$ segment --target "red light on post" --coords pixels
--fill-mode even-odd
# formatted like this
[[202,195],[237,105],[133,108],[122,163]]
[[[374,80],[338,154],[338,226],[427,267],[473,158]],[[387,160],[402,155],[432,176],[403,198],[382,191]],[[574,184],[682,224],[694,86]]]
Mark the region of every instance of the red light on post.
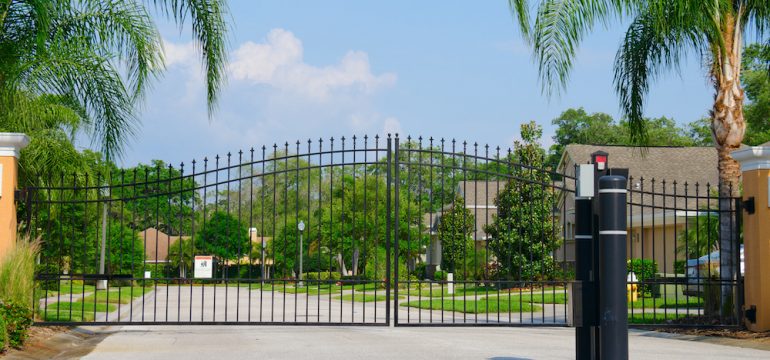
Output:
[[608,156],[609,154],[603,151],[598,151],[591,154],[592,159],[592,163],[595,164],[596,167],[598,171],[602,171],[607,169],[608,167]]

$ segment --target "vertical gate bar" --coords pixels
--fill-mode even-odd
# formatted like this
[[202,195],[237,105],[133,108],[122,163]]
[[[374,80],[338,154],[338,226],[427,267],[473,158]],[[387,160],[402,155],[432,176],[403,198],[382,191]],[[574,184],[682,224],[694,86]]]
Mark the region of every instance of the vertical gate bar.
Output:
[[[319,244],[317,254],[319,270],[319,276],[316,280],[318,289],[316,296],[317,310],[317,323],[320,323],[320,306],[321,280],[320,273],[322,261],[321,257],[322,237],[322,217],[319,217],[318,228],[319,233],[318,236],[318,242]],[[320,214],[323,198],[322,184],[323,178],[323,139],[319,137],[318,146],[318,162],[319,166],[318,175],[318,208]]]
[[[386,292],[386,324],[391,325],[390,317],[391,311],[391,276],[390,272],[391,266],[391,228],[392,224],[391,191],[392,175],[391,171],[393,159],[392,158],[392,139],[389,133],[388,135],[387,142],[386,175],[386,214],[387,219],[386,224],[386,272],[385,276]],[[393,310],[397,312],[397,308]]]
[[[253,252],[253,241],[259,239],[261,245],[264,233],[262,228],[258,233],[254,224],[254,216],[253,212],[254,208],[254,192],[253,190],[255,178],[254,167],[254,149],[252,146],[250,150],[249,167],[250,165],[249,174],[249,200],[248,204],[249,210],[249,229],[248,272],[248,299],[247,303],[248,309],[247,318],[247,322],[251,323],[252,297],[252,288],[254,284],[253,279],[254,279],[253,272],[254,263]],[[254,239],[251,238],[251,230],[255,228]]]
[[[440,159],[441,183],[441,196],[442,194],[441,205],[442,205],[440,210],[441,214],[440,216],[444,216],[444,201],[446,200],[445,191],[446,166],[445,161],[445,140],[443,137],[441,140],[441,153],[442,155]],[[444,324],[444,314],[443,310],[444,300],[444,282],[439,280],[440,288],[441,306],[440,311],[441,311],[440,315],[441,323]],[[431,315],[433,309],[432,303],[432,296],[430,301]],[[434,281],[435,279],[435,271],[434,273]],[[437,231],[437,238],[438,236],[438,228]]]
[[[381,168],[377,166],[374,167],[375,185],[375,191],[374,228],[379,230],[379,196],[380,172]],[[380,242],[379,240],[380,236],[379,232],[374,232],[374,247],[375,251],[374,258],[375,279],[377,282],[374,289],[374,296],[377,297],[377,290],[381,284],[380,279],[383,279],[378,276],[379,264],[379,248]],[[379,135],[375,135],[374,154],[375,160],[376,162],[380,154],[379,141]],[[377,307],[375,303],[374,310],[374,322],[377,322]],[[386,300],[386,308],[390,303]],[[384,323],[389,324],[389,320]],[[389,168],[389,163],[387,165]]]
[[[284,259],[288,259],[287,249],[288,201],[289,164],[288,161],[289,157],[288,142],[285,142],[283,155],[284,161],[284,166],[282,170],[283,174],[283,186],[284,190],[283,201],[283,210],[282,214],[283,220],[283,255]],[[286,299],[287,275],[286,262],[283,263],[282,270],[283,286],[282,321],[286,323]],[[295,298],[295,307],[296,305],[296,291],[294,292]],[[296,310],[295,312],[295,323],[296,321]]]
[[[423,164],[423,158],[422,135],[419,139],[418,166],[418,193],[416,197],[417,199],[417,206],[416,204],[418,227],[417,225],[418,231],[417,239],[418,249],[423,248],[419,245],[424,242],[422,241],[425,232],[423,232],[424,220],[422,209],[423,203],[422,199],[423,195],[423,173],[424,169]],[[421,301],[422,283],[419,275],[417,278],[417,289],[418,305]],[[418,318],[417,322],[418,324],[422,322],[422,308],[418,307]],[[416,260],[415,262],[415,269],[416,267]]]
[[[215,180],[214,189],[215,187],[214,196],[214,212],[212,215],[212,217],[218,213],[219,209],[219,174],[221,170],[219,164],[219,156],[218,153],[215,157]],[[216,322],[216,315],[217,285],[215,280],[213,288],[213,308],[212,321]],[[223,271],[224,259],[219,259],[221,264],[213,269],[215,269],[213,276],[216,277],[216,268],[222,269],[219,271]],[[227,291],[226,287],[224,291]]]
[[[191,199],[190,226],[190,259],[194,262],[190,264],[194,267],[195,247],[195,221],[196,187],[195,183],[196,167],[196,162],[194,158],[191,162],[192,166],[190,177],[191,186],[190,193]],[[193,287],[194,279],[190,281],[190,293],[189,316],[188,321],[192,322],[193,298],[194,294]],[[193,271],[193,279],[194,278],[194,268],[189,270]]]
[[[364,140],[363,153],[364,157],[363,174],[363,217],[364,221],[363,238],[364,245],[363,246],[364,251],[363,253],[364,275],[366,269],[365,269],[367,262],[367,255],[368,227],[367,196],[368,189],[367,185],[368,161],[368,136],[364,134]],[[369,284],[368,281],[363,283],[363,299],[366,300],[366,290]],[[366,324],[366,307],[364,306],[364,310],[362,313],[362,323]],[[375,291],[374,297],[375,301],[372,305],[376,308],[377,296]],[[366,304],[365,300],[362,304]]]
[[[84,215],[82,221],[82,225],[83,243],[81,259],[82,263],[81,268],[81,277],[84,279],[81,287],[81,298],[85,297],[86,280],[84,275],[88,273],[87,245],[88,221],[88,206],[89,178],[88,172],[85,175],[85,180],[83,188],[83,193],[81,201],[84,207]],[[80,309],[82,315],[85,311],[85,302],[82,302]]]
[[[412,198],[412,179],[411,177],[413,164],[412,159],[413,154],[412,149],[412,137],[407,135],[406,149],[404,149],[405,157],[404,164],[405,162],[406,182],[406,210],[405,208],[407,229],[408,229],[411,223],[411,213],[410,213]],[[407,273],[404,282],[406,285],[406,292],[407,302],[410,302],[411,291],[410,293],[411,286],[411,282],[408,275],[409,251],[411,248],[411,230],[406,232],[407,253],[404,260],[405,262]],[[406,324],[410,323],[411,319],[411,311],[406,311]]]
[[[334,224],[333,211],[334,200],[333,196],[334,192],[333,179],[334,181],[334,138],[330,137],[329,162],[329,213],[330,211],[329,220],[329,231],[330,235],[328,244],[330,250],[328,254],[329,262],[329,269],[330,273],[333,269],[332,265],[333,249],[334,249],[332,240]],[[330,274],[326,284],[330,289],[327,302],[328,306],[328,322],[331,323],[332,313],[332,307],[331,286],[332,282]]]
[[[208,190],[208,182],[207,184],[208,170],[207,166],[208,162],[208,158],[204,156],[203,176],[203,180],[204,184],[202,190],[203,196],[202,207],[203,215],[201,220],[202,222],[202,227],[201,232],[205,234],[207,221],[206,215],[208,206],[206,206]],[[205,290],[207,281],[203,279],[201,289],[201,321],[205,320],[204,319],[205,301]],[[214,264],[211,265],[214,266]]]
[[[341,162],[340,160],[341,168],[340,182],[341,188],[341,210],[339,215],[340,233],[345,234],[344,228],[345,208],[345,168],[345,136],[340,137],[341,143]],[[341,279],[347,275],[347,270],[344,266],[344,242],[340,240],[340,249],[338,259],[341,272]],[[343,323],[343,309],[342,290],[344,282],[340,281],[340,311],[339,322]],[[331,301],[331,294],[330,299]]]
[[[311,188],[312,180],[311,175],[312,171],[311,156],[311,150],[312,142],[309,138],[307,141],[307,210],[308,222],[307,226],[308,232],[307,241],[310,242],[311,238],[310,234],[312,230],[312,225],[311,221],[312,217],[311,194]],[[308,323],[310,318],[309,313],[309,309],[310,295],[309,291],[306,291],[305,301],[306,307],[306,323]],[[310,284],[306,281],[304,285],[308,290],[310,285]],[[307,246],[310,248],[310,245]],[[320,275],[320,268],[319,273]],[[319,250],[320,253],[320,247]],[[308,253],[309,256],[309,250]]]
[[[429,183],[430,185],[428,202],[429,206],[428,239],[429,248],[431,251],[431,259],[435,256],[433,253],[433,239],[432,230],[434,211],[435,211],[433,205],[434,200],[433,195],[435,191],[433,180],[433,174],[435,170],[434,160],[434,156],[433,152],[435,151],[434,144],[434,139],[432,136],[429,140]],[[433,323],[433,317],[432,304],[429,304],[428,315],[429,313],[429,323]],[[431,300],[433,296],[433,285],[431,281],[428,282],[429,289],[428,294]],[[421,297],[417,300],[422,304],[422,299]],[[423,279],[426,278],[425,274],[424,272]]]
[[[167,201],[166,216],[168,217],[164,219],[164,222],[169,222],[168,226],[172,226],[171,221],[172,215],[168,212],[170,212],[172,207],[171,204],[172,188],[171,188],[173,176],[173,169],[171,164],[169,164],[167,169],[168,169],[166,184],[167,183],[166,195]],[[165,322],[168,322],[169,306],[169,289],[172,281],[171,278],[174,278],[168,274],[163,274],[163,276],[168,278],[165,288],[166,288],[165,315]],[[166,247],[167,253],[166,255],[168,259],[168,250],[171,249],[170,236],[167,236],[166,240],[167,242]],[[168,267],[164,265],[164,270],[168,271]]]
[[[243,151],[239,149],[238,156],[238,179],[237,186],[238,192],[237,201],[238,205],[237,216],[238,220],[237,225],[238,226],[235,230],[236,237],[242,228],[244,222],[242,218],[242,187],[243,179],[242,181],[243,157]],[[241,273],[243,254],[244,251],[242,241],[238,241],[237,261],[236,290],[236,322],[240,322],[240,297]],[[247,229],[247,238],[248,244],[251,244],[251,230],[249,226]],[[229,174],[232,170],[228,170]]]
[[395,327],[399,325],[399,317],[398,298],[400,282],[399,277],[399,263],[400,259],[399,248],[399,243],[400,239],[399,232],[400,212],[399,214],[400,200],[400,143],[399,134],[395,134],[395,141],[394,176],[395,185],[394,194],[395,201],[394,208],[394,257],[395,261],[393,263],[393,281],[395,282],[394,293],[394,305],[395,309],[394,318]]
[[[295,197],[295,217],[294,221],[298,224],[299,222],[299,195],[301,187],[299,182],[300,150],[299,146],[301,142],[297,139],[294,158],[295,160],[295,182],[296,186]],[[297,271],[297,277],[295,278],[294,309],[295,316],[294,317],[294,322],[297,322],[299,290],[298,288],[301,284],[302,274],[301,275],[302,270],[298,268]],[[295,260],[295,268],[297,263],[301,264],[302,248],[302,244],[298,245],[296,255],[300,255]],[[301,235],[299,231],[298,225],[295,225],[295,244]],[[288,158],[288,151],[286,155]]]
[[[351,210],[350,209],[351,217],[351,270],[348,271],[357,270],[357,264],[354,262],[358,260],[355,255],[356,248],[356,237],[355,224],[356,202],[356,192],[355,188],[356,178],[356,136],[352,135],[352,167],[351,178],[352,184],[351,188],[352,193]],[[351,293],[351,323],[354,322],[355,298]],[[342,300],[345,295],[340,295],[341,305],[342,309]],[[352,272],[355,280],[357,275],[355,271]],[[352,289],[355,285],[355,282],[350,284]],[[344,285],[341,288],[341,293],[343,293]]]

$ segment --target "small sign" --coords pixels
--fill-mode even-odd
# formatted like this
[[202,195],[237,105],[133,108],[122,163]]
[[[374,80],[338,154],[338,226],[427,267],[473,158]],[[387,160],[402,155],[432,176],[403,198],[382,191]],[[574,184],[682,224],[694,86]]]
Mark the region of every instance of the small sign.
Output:
[[213,256],[195,256],[194,261],[194,277],[208,279],[212,278],[213,270]]
[[145,279],[149,279],[152,278],[151,273],[151,271],[145,271],[144,273],[144,277]]

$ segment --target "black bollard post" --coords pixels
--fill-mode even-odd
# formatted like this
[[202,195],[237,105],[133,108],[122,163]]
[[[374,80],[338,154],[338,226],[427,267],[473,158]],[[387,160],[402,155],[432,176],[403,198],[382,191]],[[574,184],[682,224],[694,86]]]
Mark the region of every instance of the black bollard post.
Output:
[[574,310],[581,320],[576,326],[576,360],[593,360],[592,349],[592,328],[598,325],[595,319],[594,305],[597,301],[593,287],[593,259],[592,242],[593,238],[592,221],[592,200],[588,197],[578,197],[575,201],[575,231],[575,253],[576,257],[575,272],[575,277],[580,286],[579,294],[572,294],[580,297]]
[[600,216],[599,220],[600,274],[600,358],[607,359],[628,359],[628,306],[626,296],[626,271],[627,211],[626,207],[627,193],[627,181],[625,177],[609,175],[599,178],[599,202]]

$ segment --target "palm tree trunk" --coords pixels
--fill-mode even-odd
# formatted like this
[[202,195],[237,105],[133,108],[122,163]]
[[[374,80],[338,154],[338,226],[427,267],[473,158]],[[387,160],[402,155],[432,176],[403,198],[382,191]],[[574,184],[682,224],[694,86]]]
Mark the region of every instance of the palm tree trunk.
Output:
[[735,247],[738,237],[732,199],[740,196],[740,165],[731,157],[731,152],[739,148],[744,138],[745,126],[743,111],[744,92],[740,84],[740,78],[742,41],[739,20],[730,25],[729,19],[724,32],[725,49],[715,53],[720,54],[714,67],[714,76],[716,91],[715,100],[712,112],[712,130],[718,154],[719,184],[719,232],[721,299],[721,313],[723,317],[729,316],[734,305],[732,283],[735,277]]

